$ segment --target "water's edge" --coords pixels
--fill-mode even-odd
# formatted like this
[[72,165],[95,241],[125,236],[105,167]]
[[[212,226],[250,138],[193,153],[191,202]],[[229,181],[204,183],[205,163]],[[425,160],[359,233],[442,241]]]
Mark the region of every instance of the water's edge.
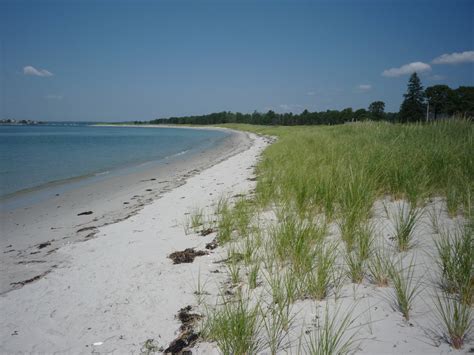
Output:
[[[230,133],[217,147],[159,166],[155,166],[135,174],[111,177],[74,190],[65,192],[41,202],[32,207],[21,208],[4,214],[0,220],[5,237],[0,242],[4,257],[0,262],[0,294],[7,292],[19,287],[18,283],[46,274],[66,261],[61,254],[60,249],[63,245],[95,238],[100,227],[129,218],[139,212],[143,207],[172,189],[185,183],[186,179],[201,171],[249,148],[253,141],[247,133],[226,130]],[[78,216],[80,212],[91,212],[91,214]]]

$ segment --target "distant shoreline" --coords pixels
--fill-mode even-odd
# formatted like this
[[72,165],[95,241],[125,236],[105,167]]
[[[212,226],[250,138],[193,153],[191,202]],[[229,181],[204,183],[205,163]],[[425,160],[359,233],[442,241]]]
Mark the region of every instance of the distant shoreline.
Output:
[[190,125],[186,124],[180,125],[175,125],[169,124],[171,125],[161,124],[131,124],[127,123],[123,124],[118,123],[116,124],[111,124],[101,123],[99,124],[95,124],[92,126],[103,127],[124,127],[133,128],[137,127],[148,128],[169,128],[186,129],[209,130],[231,131],[230,129],[223,127],[219,127],[211,125]]

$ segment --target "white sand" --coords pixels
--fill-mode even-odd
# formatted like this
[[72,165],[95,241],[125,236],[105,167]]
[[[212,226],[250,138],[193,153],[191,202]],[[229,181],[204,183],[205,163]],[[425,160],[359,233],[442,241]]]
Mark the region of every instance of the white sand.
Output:
[[[160,198],[163,194],[184,183],[187,178],[237,153],[246,150],[252,143],[244,132],[230,131],[231,135],[224,139],[213,149],[202,150],[190,156],[184,156],[158,164],[145,164],[135,169],[117,175],[105,176],[105,179],[89,181],[80,180],[71,188],[66,188],[62,185],[36,191],[42,198],[34,200],[28,199],[25,206],[8,207],[9,200],[0,200],[0,226],[1,230],[0,247],[0,295],[12,289],[12,283],[24,281],[48,271],[55,265],[61,265],[65,259],[63,254],[54,251],[65,245],[93,237],[99,227],[128,218],[136,213],[152,201]],[[78,216],[78,213],[92,210],[93,214]],[[51,243],[39,250],[40,243]],[[30,198],[28,193],[24,198]]]
[[[370,282],[366,276],[360,284],[352,283],[347,277],[339,292],[331,291],[324,300],[318,301],[309,299],[297,301],[289,307],[292,321],[288,334],[284,332],[280,354],[307,353],[309,337],[317,330],[318,319],[323,320],[327,308],[331,322],[336,317],[336,325],[347,315],[354,321],[342,338],[347,339],[354,334],[353,351],[358,354],[455,354],[472,353],[474,348],[474,333],[469,333],[462,350],[456,351],[445,340],[441,331],[442,325],[436,313],[436,292],[440,293],[438,283],[440,279],[435,240],[440,237],[437,232],[433,231],[430,214],[436,213],[441,228],[452,231],[466,221],[462,217],[450,218],[447,213],[444,199],[437,198],[423,208],[423,212],[414,229],[414,247],[406,252],[398,252],[392,239],[394,233],[392,221],[394,216],[405,202],[387,199],[377,201],[374,207],[371,222],[374,228],[375,246],[385,245],[386,251],[398,267],[398,260],[406,269],[412,262],[414,271],[413,284],[417,284],[417,293],[410,314],[410,318],[407,322],[397,307],[393,287],[378,287]],[[252,306],[258,301],[264,310],[272,305],[272,291],[266,280],[272,276],[267,274],[258,276],[258,287],[252,291],[248,289],[247,278],[242,271],[241,283],[233,286],[221,282],[221,291],[215,289],[212,284],[205,290],[211,293],[205,300],[206,304],[215,307],[217,297],[222,290],[230,287],[235,292],[240,287],[245,298],[250,296]],[[346,264],[342,258],[345,249],[336,223],[330,223],[328,241],[339,242],[339,256],[335,264],[340,265]],[[277,218],[275,214],[270,210],[258,215],[258,225],[263,226],[277,225]],[[193,350],[197,353],[216,352],[216,345],[212,343],[200,343]],[[265,343],[268,336],[263,327],[259,334],[262,354],[270,353]],[[225,281],[222,274],[218,274],[221,281]],[[391,218],[387,217],[386,208],[388,211]],[[237,241],[235,247],[240,251]]]
[[153,338],[161,345],[166,346],[175,338],[179,325],[174,316],[180,308],[196,301],[193,292],[199,273],[208,274],[216,255],[199,257],[191,264],[174,265],[167,257],[171,252],[191,247],[202,249],[216,234],[205,237],[185,235],[183,225],[185,214],[197,206],[211,205],[221,195],[249,191],[256,183],[247,179],[252,176],[258,156],[267,144],[266,139],[252,135],[253,144],[250,148],[188,179],[185,184],[174,189],[143,208],[138,214],[120,222],[101,227],[96,238],[82,243],[72,243],[61,248],[57,251],[67,262],[59,265],[54,271],[37,281],[2,295],[0,299],[1,327],[0,352],[88,353],[92,351],[126,353],[138,353],[145,340]]
[[[251,192],[255,184],[250,178],[259,155],[268,143],[264,138],[252,136],[253,144],[250,148],[187,179],[185,184],[165,193],[159,198],[128,219],[99,228],[98,237],[82,243],[72,243],[57,251],[66,262],[38,281],[2,295],[0,299],[1,326],[0,353],[24,352],[65,353],[139,353],[146,339],[154,339],[153,344],[165,348],[178,334],[179,323],[175,318],[177,311],[187,305],[197,305],[195,292],[199,278],[209,293],[204,300],[211,305],[215,303],[226,279],[225,265],[213,263],[226,255],[226,248],[218,248],[208,256],[197,257],[192,264],[173,265],[167,257],[171,252],[191,247],[201,250],[215,237],[215,232],[203,238],[195,233],[186,235],[183,227],[187,213],[197,208],[205,208],[209,213],[219,197]],[[288,338],[290,345],[283,353],[305,352],[304,343],[299,350],[299,338],[307,339],[304,331],[313,331],[316,316],[322,316],[326,306],[333,315],[335,307],[340,307],[342,317],[349,309],[356,320],[350,332],[357,331],[357,354],[430,354],[467,353],[474,346],[472,334],[467,340],[463,350],[455,351],[432,331],[440,325],[434,313],[434,287],[438,276],[434,258],[434,239],[438,236],[431,229],[429,216],[426,212],[415,228],[416,247],[404,254],[404,265],[413,259],[416,265],[415,279],[420,281],[420,293],[416,300],[408,323],[393,304],[393,287],[377,288],[366,279],[358,286],[347,281],[339,293],[337,303],[333,293],[324,301],[300,300],[293,305],[294,322]],[[389,245],[393,227],[385,215],[382,200],[375,205],[373,221],[378,239]],[[440,225],[451,229],[457,221],[448,217],[442,199],[435,199],[426,209],[438,209]],[[200,343],[193,349],[194,353],[219,353],[215,344]],[[275,217],[270,211],[259,215],[259,223],[270,224],[275,222]],[[254,296],[260,295],[260,300],[268,299],[268,291],[263,284],[255,289]],[[395,212],[399,203],[388,199],[383,201],[387,209]],[[336,226],[332,224],[328,238],[336,240],[340,238]],[[391,250],[393,257],[401,256],[398,252]]]

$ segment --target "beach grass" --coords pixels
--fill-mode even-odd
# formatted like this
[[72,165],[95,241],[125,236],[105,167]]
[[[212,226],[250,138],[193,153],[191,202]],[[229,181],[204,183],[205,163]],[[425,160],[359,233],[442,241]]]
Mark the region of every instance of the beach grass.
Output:
[[474,300],[474,272],[473,268],[474,262],[474,236],[472,224],[466,224],[461,226],[457,226],[453,231],[441,229],[439,236],[435,241],[437,252],[435,259],[441,273],[440,282],[441,286],[446,292],[457,295],[459,299],[462,303],[471,305]]
[[368,273],[370,281],[379,287],[387,287],[389,283],[390,275],[390,269],[392,264],[389,253],[387,251],[384,246],[380,246],[375,249],[370,258],[367,265]]
[[396,198],[404,198],[414,206],[422,205],[429,196],[442,196],[446,198],[448,209],[451,215],[461,212],[467,214],[472,202],[473,190],[474,162],[471,156],[474,146],[474,126],[469,120],[454,119],[426,124],[392,124],[384,122],[367,122],[335,126],[278,127],[245,125],[224,125],[228,127],[278,137],[277,141],[265,150],[262,161],[257,168],[258,182],[257,186],[258,200],[263,203],[274,201],[291,201],[301,212],[323,210],[330,218],[337,211],[351,224],[367,217],[375,198],[388,194]]
[[440,329],[442,338],[456,349],[462,349],[466,337],[472,329],[473,318],[472,317],[472,311],[471,307],[448,295],[442,295],[444,296],[437,295],[435,305],[436,312],[438,321],[441,326],[438,328]]
[[404,202],[398,204],[394,212],[387,209],[387,217],[392,221],[395,233],[393,237],[396,243],[397,248],[399,252],[405,252],[412,248],[416,245],[416,241],[414,239],[414,231],[416,226],[422,215],[422,210],[412,206],[411,203],[402,203]]
[[346,354],[354,351],[357,343],[357,333],[358,329],[355,326],[355,319],[353,316],[353,310],[342,310],[338,307],[331,313],[327,306],[324,311],[323,317],[317,317],[315,328],[308,334],[306,345],[303,352],[308,354],[317,355]]
[[203,326],[202,335],[204,339],[215,341],[223,354],[247,354],[256,353],[262,345],[258,335],[262,326],[261,321],[259,305],[252,305],[249,299],[240,294],[233,301],[226,300],[223,296],[223,301],[222,305],[218,305],[209,312],[206,321]]
[[401,258],[398,263],[393,263],[390,269],[390,277],[393,284],[393,303],[396,309],[401,312],[405,319],[409,322],[411,311],[413,308],[415,299],[421,291],[421,283],[419,279],[416,279],[414,274],[415,270],[415,265],[413,259],[412,259],[407,267],[403,267]]
[[[387,287],[392,296],[391,305],[409,321],[418,296],[424,289],[413,256],[407,267],[402,259],[416,249],[425,207],[435,198],[441,198],[449,217],[472,218],[472,207],[474,164],[469,152],[474,151],[473,124],[464,120],[452,120],[425,124],[404,125],[368,122],[337,126],[285,127],[230,125],[226,127],[277,137],[276,141],[265,150],[256,168],[257,182],[255,194],[252,198],[222,199],[217,203],[216,214],[218,239],[221,244],[232,242],[227,265],[227,279],[240,290],[222,306],[214,308],[208,315],[207,339],[216,341],[221,352],[249,353],[262,347],[272,353],[281,350],[293,320],[291,313],[292,305],[302,300],[318,303],[329,301],[328,296],[333,292],[336,305],[340,299],[339,294],[348,280],[356,287],[367,280],[378,287]],[[436,219],[440,211],[428,215],[441,239],[435,244],[443,289],[457,295],[456,304],[439,302],[438,311],[446,326],[458,322],[461,306],[472,303],[472,225],[468,223],[457,235],[443,235],[443,224]],[[348,313],[327,319],[308,337],[302,334],[299,340],[306,352],[318,354],[343,353],[351,350],[355,339],[350,335],[353,321]],[[390,243],[376,229],[373,223],[376,214],[375,203],[382,202],[393,231],[388,237],[395,243],[393,251],[387,247]],[[243,322],[249,326],[245,341],[235,334]],[[253,302],[242,298],[240,288],[247,289]],[[244,269],[248,277],[241,277]]]

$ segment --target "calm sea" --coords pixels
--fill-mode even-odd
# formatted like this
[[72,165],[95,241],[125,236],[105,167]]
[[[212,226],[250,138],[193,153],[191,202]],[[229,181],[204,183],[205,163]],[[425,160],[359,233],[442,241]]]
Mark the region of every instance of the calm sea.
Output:
[[74,178],[113,173],[121,169],[141,165],[147,162],[162,162],[176,157],[211,148],[229,134],[219,131],[166,128],[124,127],[101,127],[89,125],[57,125],[25,126],[0,126],[0,198],[27,189],[37,188],[53,182],[64,182]]

